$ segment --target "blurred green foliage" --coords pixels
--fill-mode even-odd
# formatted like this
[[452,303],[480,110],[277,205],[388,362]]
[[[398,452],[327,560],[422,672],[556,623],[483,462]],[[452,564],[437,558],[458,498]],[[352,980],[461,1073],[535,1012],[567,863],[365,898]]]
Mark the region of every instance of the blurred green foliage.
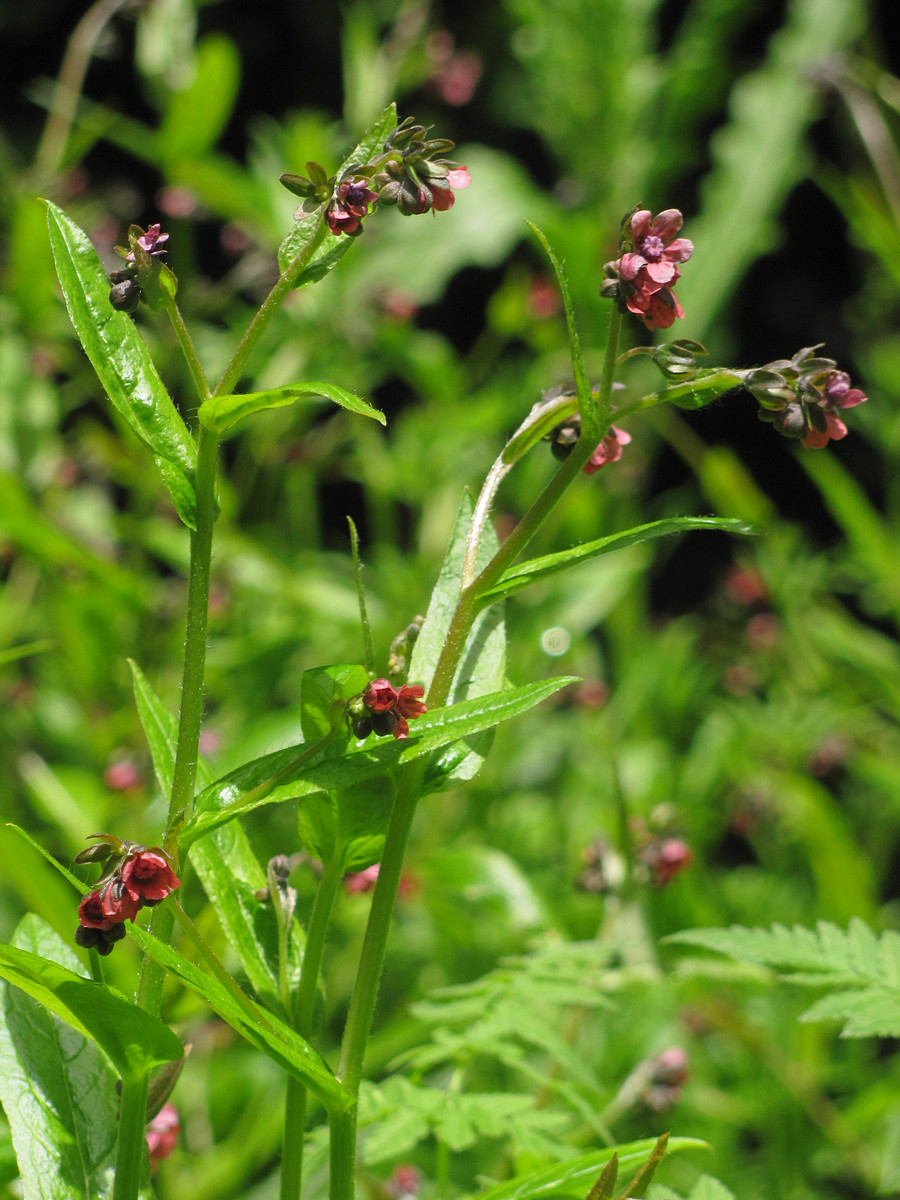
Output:
[[[103,396],[58,299],[39,194],[55,200],[89,231],[105,262],[131,220],[164,219],[183,307],[205,367],[215,377],[270,281],[294,203],[276,180],[313,158],[331,167],[385,103],[468,134],[458,152],[474,182],[435,223],[379,214],[333,276],[284,307],[249,366],[242,391],[319,377],[370,399],[388,415],[388,432],[336,410],[281,409],[257,418],[227,445],[214,571],[204,751],[216,773],[296,740],[301,670],[323,663],[359,661],[362,652],[345,513],[358,523],[380,670],[391,638],[425,607],[463,487],[475,487],[542,388],[566,380],[564,323],[524,217],[543,226],[569,271],[590,370],[598,371],[606,310],[596,291],[623,213],[635,203],[684,207],[696,252],[680,285],[685,335],[704,339],[718,363],[741,350],[752,273],[780,243],[792,196],[815,196],[841,230],[841,254],[854,268],[805,319],[846,348],[870,398],[839,447],[800,454],[766,430],[763,451],[737,414],[730,437],[720,416],[664,414],[638,425],[622,464],[579,487],[539,535],[538,554],[671,515],[712,512],[755,522],[762,536],[738,542],[713,533],[633,547],[532,588],[508,606],[512,682],[576,673],[586,682],[500,731],[486,767],[468,787],[428,798],[418,818],[368,1065],[389,1095],[434,1088],[537,1095],[536,1105],[503,1136],[407,1138],[402,1155],[454,1194],[602,1144],[672,1131],[709,1140],[713,1152],[674,1158],[656,1195],[685,1193],[709,1170],[742,1200],[895,1194],[900,1188],[900,1069],[890,1043],[838,1041],[836,1025],[798,1025],[805,1000],[760,972],[658,945],[661,936],[696,926],[866,920],[877,930],[898,928],[900,472],[900,335],[896,334],[900,83],[883,69],[862,0],[792,0],[783,7],[728,0],[662,6],[657,0],[515,0],[479,7],[467,26],[488,67],[469,105],[454,111],[439,90],[464,43],[440,59],[441,12],[413,0],[347,4],[342,15],[343,93],[278,114],[235,115],[250,86],[225,4],[155,0],[93,29],[86,60],[112,35],[120,45],[117,94],[94,92],[90,71],[72,125],[11,128],[0,148],[0,215],[6,230],[0,341],[0,780],[7,814],[67,863],[90,833],[106,829],[152,841],[165,817],[131,694],[130,656],[170,706],[177,705],[187,542],[147,454]],[[168,1015],[195,1045],[178,1092],[185,1138],[156,1178],[159,1197],[271,1197],[278,1145],[276,1068],[241,1045],[195,999],[172,988]],[[437,988],[472,983],[496,997],[498,964],[512,954],[505,1004],[556,952],[572,993],[543,996],[544,1042],[511,1023],[449,1045],[451,1022],[432,1028]],[[9,831],[0,831],[2,937],[29,908],[69,939],[76,906],[62,882]],[[344,896],[326,963],[325,1051],[340,1030],[368,901]],[[246,825],[258,855],[298,854],[292,881],[308,910],[315,882],[289,806],[262,809]],[[175,399],[190,392],[173,337],[145,312],[136,320]],[[640,1068],[673,1044],[687,1049],[691,1074],[668,1098],[649,1093]],[[650,849],[666,836],[686,840],[696,860],[665,888],[650,885]],[[499,522],[521,511],[550,468],[535,453],[503,484]],[[226,960],[230,951],[195,878],[185,901]],[[66,104],[48,81],[32,80],[27,94],[38,107]],[[130,990],[134,960],[124,948],[109,960],[113,979]],[[374,1196],[394,1164],[379,1145],[371,1157]],[[621,861],[639,869],[630,891],[614,894]],[[0,1141],[0,1194],[16,1173]],[[589,971],[576,950],[603,943]],[[824,236],[808,254],[839,254]],[[628,386],[657,386],[636,367]],[[770,359],[800,348],[779,341]]]

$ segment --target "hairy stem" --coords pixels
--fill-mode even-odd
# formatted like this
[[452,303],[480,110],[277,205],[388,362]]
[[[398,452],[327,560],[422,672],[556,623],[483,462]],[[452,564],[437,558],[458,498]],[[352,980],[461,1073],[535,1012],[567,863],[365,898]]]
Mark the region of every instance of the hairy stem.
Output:
[[119,1117],[119,1125],[116,1154],[114,1187],[112,1200],[137,1200],[144,1157],[146,1150],[146,1110],[148,1090],[148,1078],[146,1074],[137,1079],[123,1078]]
[[[342,876],[342,859],[336,856],[325,868],[316,893],[308,925],[299,985],[289,1015],[298,1033],[308,1041],[311,1037],[314,1021],[317,986],[326,936]],[[307,1093],[301,1082],[289,1076],[287,1084],[279,1200],[298,1200],[301,1188]]]

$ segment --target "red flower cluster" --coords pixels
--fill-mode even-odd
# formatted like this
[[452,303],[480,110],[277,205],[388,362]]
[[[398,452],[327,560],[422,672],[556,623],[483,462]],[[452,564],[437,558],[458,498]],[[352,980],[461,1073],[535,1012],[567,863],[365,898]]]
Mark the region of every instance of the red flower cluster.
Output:
[[361,221],[368,213],[369,205],[378,199],[377,193],[366,187],[366,180],[351,180],[339,183],[334,196],[325,213],[325,218],[332,234],[337,235],[344,233],[351,235],[361,232]]
[[677,317],[683,319],[684,313],[672,290],[680,274],[677,264],[687,261],[693,252],[693,245],[688,239],[674,237],[683,224],[682,213],[676,209],[667,209],[652,218],[650,210],[640,209],[631,216],[624,238],[625,251],[618,260],[607,263],[604,268],[606,279],[601,288],[601,295],[618,298],[627,310],[642,318],[648,329],[669,328]]
[[399,690],[395,689],[387,679],[381,678],[370,683],[356,704],[356,711],[351,707],[352,728],[357,738],[364,739],[372,732],[381,735],[392,734],[398,741],[407,738],[409,734],[408,721],[415,719],[427,711],[426,705],[422,702],[424,687],[404,685]]
[[114,944],[124,936],[124,921],[129,920],[133,923],[137,913],[142,907],[156,905],[181,884],[175,876],[166,853],[160,848],[125,842],[110,835],[93,835],[103,839],[101,843],[76,857],[76,862],[114,860],[115,864],[106,874],[95,889],[86,895],[79,906],[79,926],[75,935],[76,943],[86,948],[95,947],[102,956],[110,953]]

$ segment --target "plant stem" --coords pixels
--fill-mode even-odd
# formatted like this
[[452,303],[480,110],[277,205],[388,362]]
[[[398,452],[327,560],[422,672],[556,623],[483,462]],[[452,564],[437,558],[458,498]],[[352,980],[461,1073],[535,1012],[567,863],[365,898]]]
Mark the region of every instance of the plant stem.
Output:
[[[421,791],[425,768],[424,763],[414,762],[403,770],[386,834],[385,845],[366,929],[342,1043],[337,1075],[354,1097],[358,1098],[366,1048],[377,999],[392,915],[410,831]],[[330,1200],[352,1200],[354,1193],[356,1153],[356,1107],[349,1113],[334,1113],[330,1120],[332,1143]],[[343,1149],[336,1149],[336,1140]]]
[[188,330],[177,304],[174,299],[166,295],[166,311],[174,330],[185,360],[188,367],[199,399],[201,403],[210,397],[210,389]]
[[237,383],[248,359],[269,322],[282,302],[292,289],[297,279],[320,244],[325,231],[324,208],[319,214],[309,240],[303,249],[280,276],[252,319],[213,394],[218,396],[230,394]]
[[[317,889],[308,925],[299,985],[288,1015],[300,1035],[308,1041],[312,1033],[318,980],[327,931],[342,876],[342,858],[336,855],[326,866]],[[301,1082],[289,1075],[287,1082],[279,1200],[298,1200],[301,1188],[307,1093]]]
[[137,1200],[146,1144],[146,1109],[149,1077],[145,1074],[136,1079],[126,1078],[122,1080],[113,1196],[111,1200]]

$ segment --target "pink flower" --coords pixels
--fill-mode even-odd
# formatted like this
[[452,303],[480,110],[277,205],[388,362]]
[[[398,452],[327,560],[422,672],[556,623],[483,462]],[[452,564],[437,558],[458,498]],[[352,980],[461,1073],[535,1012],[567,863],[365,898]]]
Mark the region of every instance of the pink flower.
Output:
[[178,1112],[172,1103],[166,1102],[147,1127],[146,1136],[150,1157],[150,1165],[153,1170],[158,1162],[171,1154],[176,1145],[180,1129],[180,1122]]
[[398,693],[387,679],[381,678],[370,683],[363,694],[363,703],[374,712],[384,712],[393,708],[398,698]]
[[369,205],[378,199],[377,194],[366,186],[366,181],[347,180],[339,185],[334,198],[326,211],[326,221],[332,234],[338,235],[342,233],[353,234],[361,229],[361,220],[367,215]]
[[824,448],[830,440],[839,440],[845,437],[849,431],[846,426],[834,413],[823,409],[827,428],[824,432],[807,426],[806,431],[802,438],[802,444],[808,448]]
[[867,401],[867,396],[858,388],[851,388],[849,375],[842,371],[835,371],[830,374],[825,382],[823,406],[827,409],[852,407]]
[[[146,232],[136,238],[136,243],[152,257],[157,257],[167,252],[163,244],[169,239],[169,234],[161,232],[160,224],[156,223],[148,228]],[[127,261],[136,262],[134,252],[130,251],[125,257]]]
[[113,923],[121,923],[129,919],[133,924],[136,915],[141,906],[140,899],[131,895],[125,888],[121,878],[115,876],[101,891],[101,907],[104,917]]
[[180,886],[180,880],[176,878],[166,856],[158,849],[142,850],[127,860],[121,870],[122,887],[132,899],[141,903],[163,900],[171,891]]
[[650,883],[656,888],[665,888],[676,875],[693,863],[694,859],[693,851],[684,841],[674,838],[666,838],[661,841],[648,844],[640,854],[641,861],[648,870]]
[[378,877],[380,864],[376,863],[359,872],[347,874],[344,878],[343,885],[347,894],[361,894],[371,891],[374,887]]
[[408,721],[416,718],[426,712],[427,708],[421,699],[424,695],[424,687],[415,685],[413,686],[404,686],[400,689],[394,709],[398,719],[392,732],[394,737],[399,740],[405,739],[409,732]]
[[623,447],[633,441],[630,434],[611,425],[609,430],[592,454],[590,458],[583,468],[584,473],[592,475],[608,464],[617,462],[621,458]]
[[664,261],[671,264],[685,262],[690,258],[693,252],[693,243],[687,239],[674,237],[684,223],[681,212],[676,209],[667,209],[652,218],[649,210],[640,210],[634,214],[631,220],[631,226],[636,252],[649,263]]

